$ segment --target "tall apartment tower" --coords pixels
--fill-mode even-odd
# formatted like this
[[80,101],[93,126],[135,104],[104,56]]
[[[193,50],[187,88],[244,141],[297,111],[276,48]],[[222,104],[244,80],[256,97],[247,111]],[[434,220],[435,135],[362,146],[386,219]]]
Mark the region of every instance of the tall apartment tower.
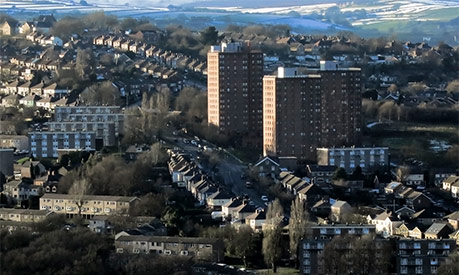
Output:
[[361,115],[362,93],[361,68],[339,68],[336,62],[328,61],[321,61],[320,66],[320,70],[312,71],[321,75],[322,81],[321,103],[323,107],[322,109],[321,134],[321,146],[325,147],[358,146],[361,144]]
[[295,156],[301,160],[315,160],[317,147],[327,147],[359,145],[361,136],[360,121],[361,96],[360,77],[360,69],[353,68],[345,69],[338,68],[334,63],[322,62],[320,70],[311,70],[301,73],[295,68],[279,68],[277,76],[265,76],[263,80],[263,155],[288,156]]
[[240,43],[223,43],[218,46],[212,46],[208,56],[208,123],[217,127],[219,132],[223,134],[235,134],[240,136],[244,145],[261,148],[262,144],[262,112],[263,80],[263,55],[260,51],[250,50],[250,47],[246,46]]
[[291,156],[295,156],[300,159],[307,158],[313,155],[315,149],[320,143],[320,138],[321,92],[321,76],[316,74],[310,75],[299,75],[297,69],[293,68],[288,69],[280,67],[277,76],[265,76],[263,80],[263,151],[264,155]]

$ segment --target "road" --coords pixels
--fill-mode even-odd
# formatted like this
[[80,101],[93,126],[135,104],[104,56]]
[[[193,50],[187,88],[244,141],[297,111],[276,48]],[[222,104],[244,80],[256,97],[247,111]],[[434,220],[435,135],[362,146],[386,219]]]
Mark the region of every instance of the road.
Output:
[[[203,140],[198,141],[202,148],[204,145],[219,153],[220,158],[218,163],[216,166],[217,169],[212,169],[200,161],[202,158],[202,149],[190,143],[189,142],[194,139],[194,137],[188,136],[169,136],[164,138],[168,143],[172,144],[188,153],[195,161],[200,168],[209,175],[210,175],[215,182],[222,180],[219,184],[223,184],[237,196],[242,196],[247,195],[252,202],[258,207],[266,208],[265,203],[261,200],[261,196],[266,194],[260,194],[254,189],[246,187],[246,181],[242,175],[245,175],[247,170],[247,165],[224,150],[220,150],[215,145]],[[187,143],[184,143],[184,139],[188,141]]]

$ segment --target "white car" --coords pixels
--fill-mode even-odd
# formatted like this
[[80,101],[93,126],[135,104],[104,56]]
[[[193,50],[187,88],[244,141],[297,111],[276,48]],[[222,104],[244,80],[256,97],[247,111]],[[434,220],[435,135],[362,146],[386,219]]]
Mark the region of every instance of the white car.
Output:
[[269,200],[269,199],[266,195],[262,195],[264,196],[261,196],[261,200],[264,202],[268,202]]

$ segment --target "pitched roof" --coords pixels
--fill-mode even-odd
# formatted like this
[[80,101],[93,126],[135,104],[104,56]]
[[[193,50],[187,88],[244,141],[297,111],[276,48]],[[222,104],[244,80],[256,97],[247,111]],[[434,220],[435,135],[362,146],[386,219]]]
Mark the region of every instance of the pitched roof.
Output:
[[146,236],[140,235],[136,236],[128,235],[122,235],[115,239],[117,241],[143,241],[152,242],[175,243],[186,243],[209,244],[213,244],[219,242],[219,239],[205,238],[178,237],[158,236]]
[[256,212],[252,214],[247,217],[246,216],[246,220],[266,220],[266,212],[264,211],[256,211]]
[[272,163],[277,166],[279,166],[279,164],[277,160],[274,157],[266,156],[265,157],[258,161],[255,165],[255,166],[259,166],[261,164],[266,161],[270,161]]
[[332,172],[336,171],[337,167],[336,166],[328,165],[307,165],[307,168],[309,172]]
[[234,196],[228,192],[224,191],[218,191],[208,197],[208,199],[216,199],[214,200],[223,199],[230,199]]
[[450,229],[448,225],[449,224],[443,223],[433,223],[425,232],[425,234],[432,234],[436,235],[446,228],[449,229]]
[[459,211],[456,211],[444,217],[451,220],[458,220],[459,222]]
[[[131,202],[139,198],[135,197],[121,196],[115,196],[95,195],[87,195],[83,197],[83,200],[93,200],[108,201],[127,202]],[[39,199],[65,199],[70,200],[74,199],[74,195],[64,194],[58,194],[46,193]]]
[[346,206],[350,206],[346,201],[336,200],[338,201],[334,201],[336,202],[332,204],[332,207],[338,207],[338,208],[348,205]]
[[444,183],[451,184],[451,185],[455,183],[455,182],[459,182],[459,176],[455,176],[453,175],[451,176],[450,176],[443,181]]

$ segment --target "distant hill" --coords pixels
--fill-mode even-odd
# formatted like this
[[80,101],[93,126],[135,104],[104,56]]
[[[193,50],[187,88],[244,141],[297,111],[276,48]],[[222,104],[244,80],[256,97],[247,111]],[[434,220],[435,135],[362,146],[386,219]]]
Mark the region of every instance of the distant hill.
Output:
[[[332,3],[339,4],[350,2],[347,0],[310,0],[306,1],[302,0],[243,0],[217,0],[199,1],[199,0],[192,3],[183,4],[183,6],[188,7],[231,7],[254,8],[282,7],[297,6],[305,5],[326,4]],[[364,1],[367,2],[376,2],[374,1]]]

